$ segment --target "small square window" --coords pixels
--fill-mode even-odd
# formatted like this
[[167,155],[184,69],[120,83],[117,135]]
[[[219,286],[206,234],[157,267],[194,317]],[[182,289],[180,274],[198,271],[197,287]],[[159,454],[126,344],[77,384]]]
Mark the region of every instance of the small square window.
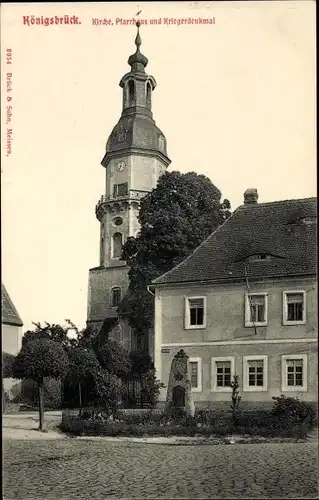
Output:
[[115,184],[113,187],[113,197],[115,198],[125,196],[128,194],[128,183],[124,183],[120,184]]
[[205,297],[193,297],[191,298],[186,298],[186,303],[185,307],[186,307],[185,327],[189,329],[194,328],[205,328]]
[[267,356],[261,356],[243,356],[243,391],[267,391]]
[[289,386],[302,386],[303,384],[303,360],[301,359],[289,359],[291,360],[287,360],[287,382]]
[[282,391],[307,391],[307,355],[288,355],[286,356],[282,356]]
[[259,326],[263,326],[267,325],[267,293],[258,293],[254,294],[252,293],[250,294],[246,294],[245,307],[245,326],[247,327],[256,325]]
[[284,292],[283,297],[283,325],[304,324],[305,322],[305,291],[300,291],[296,292],[292,291],[290,292]]
[[203,299],[189,299],[190,319],[190,324],[193,325],[201,325],[203,324],[204,314],[204,303]]
[[231,362],[229,361],[221,361],[216,363],[217,383],[217,387],[230,387],[231,383]]
[[228,357],[224,358],[212,358],[212,367],[211,365],[212,373],[212,392],[218,391],[225,392],[231,391],[231,384],[234,373],[235,361],[234,357]]

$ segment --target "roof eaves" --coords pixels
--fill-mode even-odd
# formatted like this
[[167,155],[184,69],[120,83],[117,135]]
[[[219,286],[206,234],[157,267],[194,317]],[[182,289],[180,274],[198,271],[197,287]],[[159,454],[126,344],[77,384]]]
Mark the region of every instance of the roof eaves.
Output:
[[[155,283],[156,286],[164,288],[164,287],[192,285],[197,286],[202,285],[217,284],[223,284],[227,283],[231,284],[237,282],[246,281],[246,275],[244,274],[230,277],[226,277],[214,279],[206,279],[195,281],[187,281],[165,282]],[[262,276],[258,275],[249,275],[249,281],[258,281],[271,280],[271,281],[290,278],[308,278],[312,277],[316,278],[317,275],[313,273],[295,273],[291,274],[271,275]]]

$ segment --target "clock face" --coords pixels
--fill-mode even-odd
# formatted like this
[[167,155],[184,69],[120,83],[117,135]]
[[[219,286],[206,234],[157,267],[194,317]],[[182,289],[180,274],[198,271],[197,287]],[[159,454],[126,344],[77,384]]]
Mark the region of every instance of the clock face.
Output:
[[120,172],[124,171],[126,166],[125,162],[123,161],[119,161],[117,164],[117,170]]

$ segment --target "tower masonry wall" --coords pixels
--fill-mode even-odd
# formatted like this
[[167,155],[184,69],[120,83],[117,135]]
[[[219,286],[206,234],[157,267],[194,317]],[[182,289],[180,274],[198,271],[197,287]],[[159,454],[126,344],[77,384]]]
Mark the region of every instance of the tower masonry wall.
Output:
[[89,270],[88,302],[88,322],[93,321],[99,321],[103,322],[107,317],[117,317],[117,308],[111,306],[111,292],[113,287],[121,287],[122,298],[127,291],[129,283],[127,266],[122,267],[106,268],[97,268]]

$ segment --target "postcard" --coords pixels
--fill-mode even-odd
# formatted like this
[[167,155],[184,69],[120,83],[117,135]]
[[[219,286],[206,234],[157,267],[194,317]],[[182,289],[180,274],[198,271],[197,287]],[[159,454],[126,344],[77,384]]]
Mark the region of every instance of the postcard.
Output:
[[[69,440],[53,429],[35,438],[22,413],[6,416],[5,498],[227,498],[264,497],[316,496],[314,446],[305,439],[298,448],[281,435],[281,445],[263,444],[265,450],[235,441],[244,432],[237,418],[238,432],[224,422],[223,407],[236,408],[267,411],[279,396],[300,398],[307,408],[317,402],[316,243],[316,128],[315,3],[311,1],[206,1],[193,2],[1,3],[1,91],[2,277],[2,351],[15,357],[21,351],[25,333],[50,325],[72,326],[76,343],[87,330],[119,345],[131,363],[145,367],[128,381],[118,367],[111,374],[128,388],[121,407],[183,409],[191,420],[193,432],[181,424],[150,423],[146,433],[153,444],[133,444],[142,434],[137,430],[129,443],[109,441],[123,423],[114,413],[108,441]],[[17,367],[13,375],[5,377],[3,389],[9,401],[28,405],[16,392]],[[75,387],[74,406],[94,406],[80,379]],[[71,407],[71,388],[65,406],[45,407],[45,421]],[[41,401],[41,385],[33,374],[35,400]],[[150,397],[145,373],[157,384]],[[177,446],[162,446],[161,440],[172,439]],[[219,431],[211,437],[207,429],[216,424]],[[218,447],[225,436],[233,447]],[[252,435],[260,424],[249,423]],[[196,445],[209,435],[206,447]],[[197,442],[180,440],[196,436]],[[59,462],[47,468],[55,456]],[[120,430],[125,437],[132,431]]]

